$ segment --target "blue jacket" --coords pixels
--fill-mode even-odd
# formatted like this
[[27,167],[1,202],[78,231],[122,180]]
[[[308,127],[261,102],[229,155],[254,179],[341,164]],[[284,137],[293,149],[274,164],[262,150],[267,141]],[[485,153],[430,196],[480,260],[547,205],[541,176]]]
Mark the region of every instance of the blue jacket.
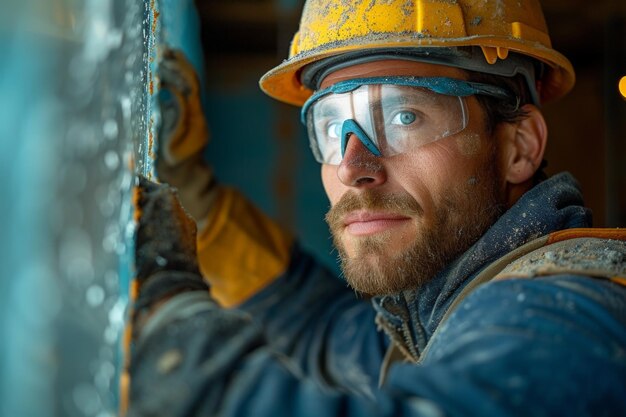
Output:
[[[419,290],[367,300],[356,297],[355,293],[296,246],[287,273],[236,311],[219,309],[209,299],[181,301],[191,306],[138,341],[131,364],[131,415],[206,416],[588,416],[626,416],[626,288],[610,281],[579,275],[556,275],[532,279],[504,280],[484,284],[467,296],[433,337],[446,310],[472,278],[493,261],[530,240],[558,230],[590,226],[590,218],[573,177],[562,173],[532,188],[469,249]],[[393,363],[382,387],[378,386],[381,364],[393,338],[420,364],[411,361]],[[625,252],[617,262],[626,263]],[[427,342],[430,348],[422,355]]]

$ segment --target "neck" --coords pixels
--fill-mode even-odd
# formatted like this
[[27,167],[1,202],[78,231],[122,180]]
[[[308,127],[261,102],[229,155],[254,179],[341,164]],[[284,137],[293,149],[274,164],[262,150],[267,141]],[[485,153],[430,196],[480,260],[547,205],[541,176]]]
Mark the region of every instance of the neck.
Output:
[[530,179],[520,184],[516,184],[506,183],[506,192],[507,198],[506,203],[508,208],[512,207],[520,198],[520,197],[533,187],[533,181],[534,180]]

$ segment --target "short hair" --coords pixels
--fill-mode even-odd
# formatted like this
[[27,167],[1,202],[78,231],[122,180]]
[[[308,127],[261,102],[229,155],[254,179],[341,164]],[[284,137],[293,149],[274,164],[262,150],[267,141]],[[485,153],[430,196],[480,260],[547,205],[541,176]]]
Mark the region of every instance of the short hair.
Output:
[[[490,135],[494,133],[497,126],[502,123],[514,123],[524,119],[528,116],[528,112],[523,109],[524,104],[532,104],[532,97],[525,79],[522,75],[517,75],[513,77],[506,77],[471,71],[466,71],[468,74],[468,81],[483,83],[505,88],[513,94],[515,98],[507,101],[490,96],[480,95],[475,96],[484,113],[484,123],[487,131]],[[544,159],[532,178],[535,185],[548,178],[543,169],[547,166],[547,161]]]

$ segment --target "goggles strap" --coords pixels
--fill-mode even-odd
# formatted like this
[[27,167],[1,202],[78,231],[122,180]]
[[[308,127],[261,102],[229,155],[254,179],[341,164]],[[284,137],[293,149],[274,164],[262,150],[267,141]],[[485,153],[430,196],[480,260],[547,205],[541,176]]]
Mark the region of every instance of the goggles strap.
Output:
[[540,105],[540,100],[535,81],[542,78],[545,65],[537,60],[521,54],[512,53],[505,59],[490,65],[485,59],[481,47],[477,46],[471,47],[465,47],[401,48],[385,48],[351,52],[323,59],[305,66],[301,75],[301,81],[307,87],[316,91],[325,77],[329,74],[340,69],[358,64],[387,59],[412,61],[439,64],[477,72],[507,77],[511,77],[520,74],[524,77],[534,105]]
[[378,157],[382,156],[381,152],[375,144],[366,133],[359,125],[354,119],[348,119],[343,122],[342,128],[341,139],[341,154],[343,159],[350,135],[354,134],[367,149],[374,155]]

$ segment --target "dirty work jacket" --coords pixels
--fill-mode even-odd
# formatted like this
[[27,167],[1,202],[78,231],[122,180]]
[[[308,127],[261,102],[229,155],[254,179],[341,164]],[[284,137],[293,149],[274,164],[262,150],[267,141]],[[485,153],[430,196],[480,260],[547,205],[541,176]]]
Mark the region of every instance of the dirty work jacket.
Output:
[[[419,290],[364,301],[296,246],[287,273],[236,311],[222,310],[203,295],[182,294],[168,302],[180,304],[181,313],[169,318],[156,330],[138,340],[131,363],[131,416],[165,415],[174,416],[604,416],[626,415],[626,288],[612,282],[579,275],[559,275],[530,279],[504,280],[485,284],[465,298],[434,337],[434,332],[448,306],[479,271],[503,255],[530,240],[557,230],[589,226],[590,220],[573,177],[562,173],[532,188],[469,249]],[[375,325],[375,317],[395,337],[400,337],[412,353],[421,354],[429,339],[434,338],[420,363],[400,362],[392,365],[382,387],[378,387],[379,371],[391,339]],[[626,254],[621,253],[619,262],[625,262]]]

